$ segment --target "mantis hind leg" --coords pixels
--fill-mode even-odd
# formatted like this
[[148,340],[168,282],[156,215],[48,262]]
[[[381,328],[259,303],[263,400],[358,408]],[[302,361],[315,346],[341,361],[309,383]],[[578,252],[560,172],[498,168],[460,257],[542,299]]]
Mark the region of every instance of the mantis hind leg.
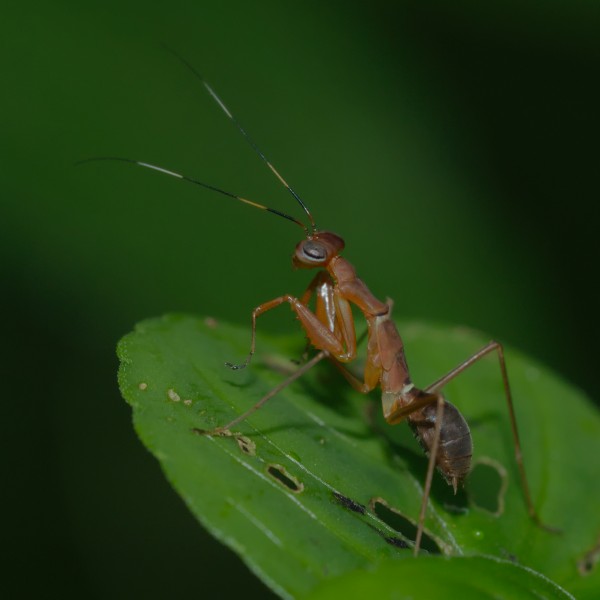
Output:
[[528,513],[530,517],[537,525],[546,530],[558,534],[559,529],[545,525],[541,520],[533,503],[525,470],[513,401],[509,382],[504,353],[504,349],[501,343],[492,340],[460,364],[425,389],[426,392],[435,393],[445,385],[474,364],[492,352],[496,352],[498,357],[504,391],[509,413],[510,422],[514,445],[514,451],[521,484]]

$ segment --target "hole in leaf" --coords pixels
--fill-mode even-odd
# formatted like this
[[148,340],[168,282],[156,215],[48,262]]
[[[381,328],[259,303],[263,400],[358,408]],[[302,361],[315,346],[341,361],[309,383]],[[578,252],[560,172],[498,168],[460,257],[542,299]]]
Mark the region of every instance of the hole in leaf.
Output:
[[270,464],[267,469],[268,474],[279,483],[294,493],[301,493],[304,488],[304,484],[288,472],[286,470],[283,466],[276,464]]
[[504,510],[504,496],[507,485],[507,473],[503,466],[499,463],[487,457],[482,457],[477,462],[472,469],[466,484],[466,488],[471,503],[476,507],[490,513],[495,516],[500,516]]
[[350,510],[357,513],[361,514],[365,514],[366,510],[365,506],[361,504],[356,502],[351,499],[336,492],[333,492],[332,494],[337,503]]
[[241,451],[248,455],[253,456],[256,454],[256,445],[254,441],[247,437],[242,435],[237,435],[235,439]]
[[[382,498],[373,498],[370,503],[371,510],[375,513],[375,515],[390,527],[401,534],[408,539],[415,541],[417,530],[417,526],[411,521],[395,509],[390,507]],[[441,554],[440,548],[433,538],[423,531],[421,544],[421,548],[432,554]]]

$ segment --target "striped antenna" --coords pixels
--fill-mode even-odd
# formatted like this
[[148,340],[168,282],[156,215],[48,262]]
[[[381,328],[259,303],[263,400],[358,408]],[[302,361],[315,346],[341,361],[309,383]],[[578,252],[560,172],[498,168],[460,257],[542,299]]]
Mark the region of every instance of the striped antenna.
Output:
[[221,99],[195,68],[184,58],[168,46],[164,46],[166,50],[170,52],[198,78],[208,92],[225,114],[234,124],[252,148],[265,163],[272,172],[300,205],[308,217],[310,221],[313,232],[316,231],[316,225],[313,217],[308,208],[299,196],[284,179],[281,175],[258,147],[246,131],[236,119]]
[[302,222],[291,216],[274,209],[255,202],[224,190],[162,167],[148,163],[127,158],[119,157],[93,157],[74,163],[78,166],[86,163],[100,161],[114,161],[130,163],[165,174],[170,176],[202,187],[240,201],[251,206],[274,214],[293,222],[301,227],[308,235],[308,229]]

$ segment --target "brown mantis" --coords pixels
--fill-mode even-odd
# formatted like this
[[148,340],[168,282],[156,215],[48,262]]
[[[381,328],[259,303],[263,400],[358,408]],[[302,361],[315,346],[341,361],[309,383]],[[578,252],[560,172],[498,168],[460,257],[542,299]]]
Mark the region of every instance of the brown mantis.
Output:
[[[208,92],[272,172],[300,205],[309,221],[309,226],[289,215],[210,185],[152,164],[125,158],[110,157],[99,160],[118,160],[133,163],[209,189],[289,220],[303,228],[306,237],[297,244],[292,260],[295,268],[319,270],[301,297],[285,294],[259,305],[252,313],[252,327],[250,353],[242,365],[226,364],[233,369],[246,368],[255,352],[257,318],[266,312],[287,303],[296,315],[309,341],[319,352],[248,410],[225,425],[212,430],[194,430],[205,435],[222,435],[256,411],[285,387],[304,374],[323,358],[329,359],[356,390],[366,393],[379,386],[382,393],[382,407],[385,420],[391,425],[406,420],[429,458],[413,554],[418,555],[424,528],[424,522],[432,480],[436,467],[455,492],[469,472],[472,454],[472,439],[467,423],[457,408],[443,398],[440,392],[443,386],[488,354],[497,353],[508,408],[520,480],[528,512],[536,524],[542,525],[532,501],[524,466],[502,344],[494,341],[490,342],[445,375],[424,389],[415,386],[410,377],[401,337],[391,317],[392,302],[378,300],[357,276],[354,267],[341,254],[345,244],[342,238],[332,232],[319,230],[311,213],[303,201],[267,159],[212,88],[188,62],[178,57],[200,80]],[[365,318],[368,328],[366,363],[361,379],[346,367],[357,357],[357,339],[351,305],[355,306]],[[308,306],[314,299],[314,310]]]

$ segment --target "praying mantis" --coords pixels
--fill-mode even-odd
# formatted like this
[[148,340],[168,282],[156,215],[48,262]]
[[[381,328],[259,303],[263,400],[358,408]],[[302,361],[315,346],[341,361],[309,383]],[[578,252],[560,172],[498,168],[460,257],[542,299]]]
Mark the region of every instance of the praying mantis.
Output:
[[[458,409],[443,397],[441,390],[448,383],[487,355],[496,353],[508,409],[520,481],[529,516],[539,526],[551,529],[543,525],[533,504],[524,465],[503,347],[499,342],[491,341],[429,386],[422,388],[416,386],[411,378],[401,336],[391,316],[393,302],[379,300],[357,275],[354,267],[342,254],[346,243],[338,234],[318,228],[312,214],[304,202],[257,146],[214,90],[186,60],[176,55],[199,80],[216,103],[301,208],[308,220],[308,225],[290,215],[192,178],[150,163],[119,157],[101,157],[88,160],[116,160],[135,164],[205,188],[293,222],[303,229],[304,237],[296,246],[292,259],[294,268],[315,270],[316,274],[302,295],[283,294],[258,306],[252,311],[250,351],[243,364],[225,364],[235,370],[247,367],[256,351],[257,319],[264,314],[286,303],[294,312],[311,345],[317,350],[316,354],[248,410],[228,423],[210,430],[194,429],[196,433],[214,436],[224,435],[323,359],[328,359],[342,374],[353,388],[366,394],[378,387],[381,391],[383,417],[392,426],[406,420],[420,444],[429,457],[413,552],[418,555],[423,534],[427,506],[434,474],[436,468],[455,492],[469,473],[473,451],[471,434],[467,422]],[[352,305],[361,313],[367,324],[366,362],[362,376],[358,377],[349,367],[357,357],[357,338]]]

